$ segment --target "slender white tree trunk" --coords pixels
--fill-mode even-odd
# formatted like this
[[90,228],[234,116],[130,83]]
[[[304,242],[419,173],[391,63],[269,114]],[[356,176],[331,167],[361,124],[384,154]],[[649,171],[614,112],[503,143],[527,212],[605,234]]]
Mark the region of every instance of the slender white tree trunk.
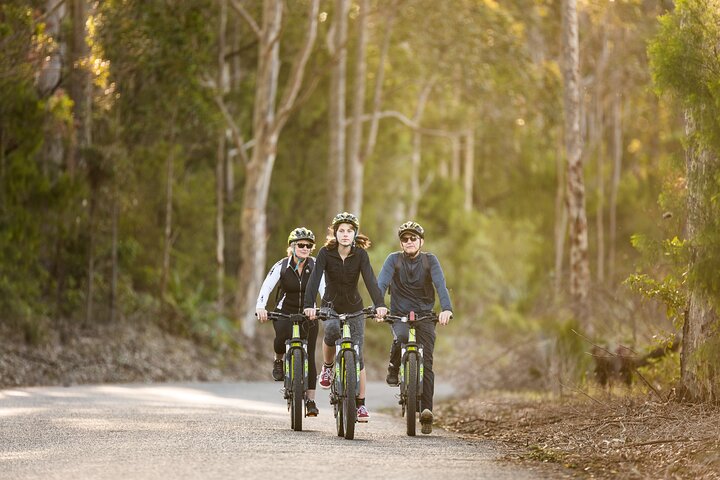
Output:
[[[413,138],[412,142],[413,148],[411,156],[410,200],[409,202],[408,213],[409,218],[414,219],[417,217],[417,210],[421,195],[420,178],[421,154],[421,147],[422,133],[416,128],[413,132]],[[429,95],[432,89],[435,80],[431,78],[424,85],[419,95],[415,114],[413,119],[413,123],[419,126],[422,119]]]
[[[329,110],[329,129],[328,194],[327,213],[329,218],[344,209],[346,180],[345,121],[347,45],[347,23],[349,4],[349,0],[335,0],[334,36],[332,46],[332,52],[336,60],[331,72]],[[355,178],[350,178],[351,182],[360,181]],[[353,212],[359,216],[361,212]]]
[[[257,294],[263,279],[266,260],[267,220],[266,207],[279,136],[297,99],[303,81],[305,68],[316,37],[319,0],[310,0],[305,42],[295,58],[284,93],[277,110],[275,106],[278,89],[280,31],[282,22],[282,0],[264,0],[262,28],[251,22],[259,38],[259,50],[253,117],[253,151],[246,167],[241,216],[240,261],[235,309],[242,324],[243,333],[249,337],[254,337],[256,321],[253,315]],[[242,6],[233,0],[233,6],[246,14]],[[238,148],[242,152],[242,140],[236,136]],[[228,117],[228,124],[233,125]]]
[[[226,158],[225,127],[223,126],[218,133],[218,138],[216,164],[216,262],[217,298],[217,310],[221,312],[224,306],[225,260],[224,253],[225,243],[224,220],[224,195],[226,178],[224,169]],[[229,78],[227,74],[227,63],[225,59],[227,23],[227,0],[219,0],[220,5],[218,39],[217,84],[221,95],[229,89]]]
[[[582,159],[582,142],[580,130],[579,52],[578,24],[576,0],[563,0],[563,64],[565,119],[565,137],[568,166],[568,207],[570,231],[570,291],[576,316],[581,320],[587,319],[588,311],[588,300],[590,277],[588,254],[588,238],[584,179]],[[592,331],[592,326],[588,324],[586,328]]]
[[255,143],[249,163],[246,167],[241,216],[240,260],[237,302],[238,312],[243,322],[243,333],[250,337],[254,336],[256,320],[252,317],[253,308],[265,266],[266,256],[266,206],[272,170],[274,164],[276,140],[269,137],[275,118],[275,105],[277,90],[279,67],[279,43],[278,37],[282,22],[282,4],[280,0],[263,0],[263,22],[260,41],[253,118],[253,128]]
[[555,228],[554,233],[555,245],[554,289],[555,299],[560,298],[563,282],[563,261],[565,257],[564,251],[567,232],[568,213],[567,208],[566,181],[566,166],[562,152],[562,148],[558,145],[558,151],[556,157],[557,185],[555,201]]
[[174,160],[175,150],[171,140],[168,145],[169,151],[166,161],[166,189],[165,212],[164,238],[160,288],[160,297],[164,299],[166,292],[170,274],[171,255],[172,247],[172,211],[173,197],[174,175]]
[[616,93],[613,97],[613,167],[609,203],[609,244],[608,267],[608,277],[610,281],[614,281],[616,261],[617,227],[617,201],[621,175],[623,151],[622,122],[622,98],[620,93]]
[[348,148],[348,174],[349,181],[347,193],[347,204],[350,211],[360,215],[362,206],[363,194],[364,160],[361,155],[361,149],[363,137],[363,125],[361,118],[364,112],[364,107],[366,84],[366,63],[365,56],[366,44],[368,0],[359,0],[359,13],[357,23],[358,32],[352,102],[352,122],[349,129]]
[[475,148],[474,133],[472,129],[468,129],[466,135],[464,165],[464,211],[471,211],[473,204],[474,165],[474,152]]

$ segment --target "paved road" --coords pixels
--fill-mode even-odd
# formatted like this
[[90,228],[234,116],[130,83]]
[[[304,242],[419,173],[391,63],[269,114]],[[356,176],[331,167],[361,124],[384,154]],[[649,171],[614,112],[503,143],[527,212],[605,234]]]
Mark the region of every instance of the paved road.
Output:
[[[395,406],[394,390],[377,382],[368,385],[368,403],[372,416],[370,423],[357,426],[354,441],[338,438],[326,392],[318,392],[319,417],[304,420],[302,433],[290,430],[288,413],[279,391],[279,383],[254,382],[225,384],[158,384],[28,388],[0,391],[0,479],[134,479],[230,479],[328,477],[334,472],[340,478],[343,471],[357,478],[409,478],[413,472],[423,479],[443,478],[450,479],[511,479],[554,478],[550,472],[524,470],[518,467],[496,461],[499,455],[491,443],[468,439],[437,429],[429,436],[407,437],[404,433],[404,420],[398,413],[380,414],[377,409]],[[442,387],[437,396],[448,392]]]

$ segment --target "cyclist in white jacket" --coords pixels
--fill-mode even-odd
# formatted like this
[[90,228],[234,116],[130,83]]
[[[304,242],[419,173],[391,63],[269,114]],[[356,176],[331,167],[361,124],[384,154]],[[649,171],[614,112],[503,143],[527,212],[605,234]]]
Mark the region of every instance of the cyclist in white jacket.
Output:
[[[305,290],[316,260],[311,255],[315,245],[315,237],[312,231],[302,226],[293,230],[288,237],[287,257],[280,260],[273,265],[263,283],[256,304],[256,311],[259,321],[265,323],[268,319],[266,307],[270,296],[275,287],[279,285],[276,300],[276,311],[287,314],[302,314]],[[315,360],[315,348],[318,331],[318,322],[305,320],[301,325],[301,337],[308,340],[308,386],[306,402],[306,416],[318,416],[318,411],[315,401],[315,394],[317,375]],[[275,356],[272,373],[274,380],[283,381],[283,358],[285,351],[285,342],[292,337],[292,323],[288,321],[274,321],[273,325],[275,332],[274,346]],[[319,288],[321,295],[325,292],[324,275]]]

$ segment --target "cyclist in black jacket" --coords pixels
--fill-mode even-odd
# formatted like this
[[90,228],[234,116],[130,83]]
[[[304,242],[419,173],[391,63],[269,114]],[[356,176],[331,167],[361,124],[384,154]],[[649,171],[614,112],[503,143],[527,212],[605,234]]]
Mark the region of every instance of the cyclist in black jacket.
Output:
[[[398,234],[402,251],[389,254],[379,274],[378,285],[383,294],[389,287],[391,299],[391,315],[406,316],[411,310],[421,316],[432,312],[435,302],[435,290],[439,296],[441,311],[437,319],[441,325],[447,325],[452,315],[452,307],[443,272],[437,257],[429,253],[421,252],[424,241],[424,228],[414,221],[408,221],[399,227]],[[433,352],[436,335],[434,322],[418,322],[416,329],[417,340],[423,347],[423,390],[421,398],[421,420],[422,433],[427,434],[432,432],[434,383],[433,360]],[[401,358],[401,344],[408,341],[409,327],[407,323],[396,322],[392,324],[394,340],[392,344],[386,382],[392,386],[398,385],[398,374]]]
[[[328,230],[327,242],[319,251],[314,269],[305,292],[305,313],[311,320],[316,316],[315,302],[321,278],[325,275],[326,289],[322,299],[322,306],[331,308],[337,313],[354,313],[363,309],[363,302],[357,287],[360,274],[377,310],[378,317],[383,317],[387,312],[380,290],[366,250],[371,244],[369,238],[359,233],[359,220],[351,213],[344,212],[335,216]],[[341,337],[340,322],[337,318],[325,321],[325,331],[323,345],[323,354],[324,364],[319,377],[320,386],[326,389],[330,387],[332,379],[332,370],[335,352],[335,341]],[[362,350],[364,338],[364,317],[349,320],[352,339],[359,347],[360,377],[358,396],[358,406],[357,421],[366,423],[369,419],[369,413],[365,404],[365,389],[366,377]]]
[[[315,237],[312,231],[304,227],[298,227],[291,232],[288,239],[287,257],[281,259],[273,265],[263,283],[256,304],[256,313],[260,322],[264,324],[268,319],[266,307],[272,291],[279,285],[276,300],[276,311],[287,314],[297,314],[302,312],[305,291],[314,266],[314,258],[310,256],[315,246]],[[317,321],[304,321],[301,325],[301,337],[307,339],[308,365],[308,386],[306,402],[307,416],[312,417],[319,415],[315,400],[316,378],[315,348],[318,332]],[[275,330],[274,348],[275,356],[272,373],[274,380],[282,381],[284,376],[283,367],[283,358],[285,351],[285,342],[292,337],[292,323],[287,321],[274,321],[273,326]],[[324,293],[324,277],[320,277],[319,291]]]

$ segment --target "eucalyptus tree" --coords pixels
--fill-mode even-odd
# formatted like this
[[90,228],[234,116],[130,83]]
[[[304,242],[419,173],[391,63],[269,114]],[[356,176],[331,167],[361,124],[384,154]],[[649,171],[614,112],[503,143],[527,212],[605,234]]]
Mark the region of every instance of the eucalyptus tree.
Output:
[[579,318],[585,319],[588,312],[588,299],[590,279],[588,252],[588,237],[584,177],[582,159],[582,141],[580,129],[580,89],[579,64],[580,60],[577,4],[576,0],[563,0],[563,69],[564,91],[565,133],[566,152],[568,165],[567,176],[567,195],[570,230],[570,293],[573,299],[575,311]]
[[[306,66],[317,35],[319,7],[319,0],[310,0],[308,5],[307,24],[304,41],[298,51],[280,101],[276,108],[280,68],[280,47],[282,38],[283,2],[279,0],[263,0],[261,23],[257,23],[239,1],[233,1],[232,5],[239,11],[257,37],[258,45],[258,61],[255,79],[255,91],[252,126],[252,152],[246,164],[241,217],[240,261],[235,306],[237,316],[243,323],[243,332],[248,336],[253,336],[256,322],[253,315],[256,296],[262,281],[266,259],[267,203],[273,167],[275,161],[279,136],[288,119],[302,87]],[[246,148],[240,136],[236,135],[237,146],[242,152]],[[226,117],[229,123],[234,126],[232,118]]]
[[[329,219],[338,212],[344,210],[345,202],[346,166],[346,140],[345,121],[346,117],[347,63],[348,19],[350,0],[335,0],[331,30],[331,34],[328,39],[328,48],[333,59],[330,78],[329,106],[328,110],[329,116],[328,127],[329,137],[328,182],[327,215]],[[360,179],[350,179],[350,181],[363,181]],[[354,212],[359,216],[361,212]]]
[[668,94],[684,112],[686,139],[685,157],[687,182],[686,200],[687,216],[684,234],[688,251],[687,272],[679,273],[688,278],[688,296],[683,327],[681,369],[681,384],[684,396],[693,400],[717,402],[720,397],[720,375],[716,366],[720,349],[720,287],[717,274],[720,264],[720,218],[717,201],[720,190],[717,179],[720,174],[720,113],[717,100],[720,96],[717,79],[720,66],[715,46],[720,35],[720,3],[716,0],[682,0],[677,2],[674,11],[661,17],[661,29],[650,48],[654,79],[661,92]]

